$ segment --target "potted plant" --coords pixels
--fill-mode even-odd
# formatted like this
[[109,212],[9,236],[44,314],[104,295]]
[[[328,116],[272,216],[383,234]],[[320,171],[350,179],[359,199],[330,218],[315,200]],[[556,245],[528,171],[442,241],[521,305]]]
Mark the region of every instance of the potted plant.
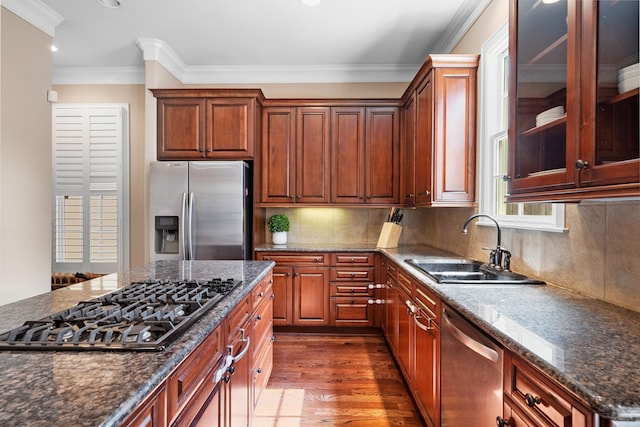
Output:
[[271,233],[272,231],[272,242],[275,244],[286,244],[287,240],[287,233],[290,228],[290,222],[287,216],[283,214],[275,214],[270,217],[268,221],[268,228]]

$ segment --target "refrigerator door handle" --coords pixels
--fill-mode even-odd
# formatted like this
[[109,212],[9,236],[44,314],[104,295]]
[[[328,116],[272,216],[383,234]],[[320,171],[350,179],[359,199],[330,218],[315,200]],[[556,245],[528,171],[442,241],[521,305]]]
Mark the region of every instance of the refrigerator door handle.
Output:
[[187,243],[186,234],[187,228],[186,229],[187,206],[187,192],[182,192],[180,220],[181,218],[180,231],[180,240],[182,252],[182,256],[183,260],[187,260]]
[[193,225],[194,193],[190,191],[189,195],[188,206],[188,230],[187,234],[188,240],[188,260],[192,260],[194,256],[193,249],[193,231],[194,225]]

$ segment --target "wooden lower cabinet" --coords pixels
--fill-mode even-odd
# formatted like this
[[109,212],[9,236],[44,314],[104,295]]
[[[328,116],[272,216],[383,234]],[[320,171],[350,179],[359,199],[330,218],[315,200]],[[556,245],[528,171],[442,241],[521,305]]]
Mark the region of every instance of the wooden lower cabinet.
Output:
[[162,427],[166,425],[166,394],[165,385],[163,384],[145,400],[123,425],[125,427]]
[[582,403],[574,396],[519,357],[505,351],[504,387],[504,402],[509,411],[505,411],[504,418],[508,421],[513,418],[515,424],[528,425],[537,425],[565,427],[594,427],[597,423],[596,416]]
[[300,326],[329,326],[329,280],[328,269],[325,267],[295,267],[293,270],[293,290],[292,294],[293,300],[293,325]]
[[271,260],[276,262],[273,272],[273,326],[329,326],[329,254],[325,253],[297,252],[258,252],[255,258],[259,260]]
[[[167,378],[121,425],[129,427],[197,426],[202,427],[250,427],[257,400],[267,383],[272,370],[273,356],[273,324],[272,320],[273,286],[272,274],[270,272],[232,311],[222,323],[190,354],[179,364]],[[233,364],[225,371],[224,360],[227,355],[235,356]],[[217,373],[222,373],[221,381],[215,381]]]
[[385,336],[427,427],[440,427],[440,332],[439,319],[440,299],[423,285],[414,280],[395,265],[387,260],[387,275],[385,305],[385,319],[383,323]]

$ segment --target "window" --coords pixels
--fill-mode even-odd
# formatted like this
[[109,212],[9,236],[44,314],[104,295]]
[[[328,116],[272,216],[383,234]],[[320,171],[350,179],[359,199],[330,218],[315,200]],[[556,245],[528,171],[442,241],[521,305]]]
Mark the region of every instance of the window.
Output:
[[128,150],[127,123],[128,111],[126,106],[109,104],[87,105],[60,104],[53,107],[53,221],[53,271],[111,273],[127,267],[128,229],[128,179],[127,156]]
[[481,60],[481,70],[482,88],[480,174],[480,212],[493,216],[505,227],[554,231],[564,231],[564,205],[547,203],[506,203],[507,183],[504,179],[507,175],[508,147],[508,91],[509,85],[508,26],[506,22],[482,47]]

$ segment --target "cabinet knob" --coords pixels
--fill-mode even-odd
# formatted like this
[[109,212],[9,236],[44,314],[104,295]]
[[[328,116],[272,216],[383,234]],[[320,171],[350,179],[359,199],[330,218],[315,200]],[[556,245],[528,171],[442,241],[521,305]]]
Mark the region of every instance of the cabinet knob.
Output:
[[512,178],[510,177],[512,176],[507,175],[503,175],[502,178],[503,181],[506,182],[510,182]]
[[275,294],[272,293],[270,296],[270,297],[272,300],[275,299]]
[[496,419],[496,423],[498,427],[503,427],[508,426],[510,425],[509,421],[499,416]]
[[588,169],[589,167],[589,163],[580,159],[576,161],[575,166],[577,170]]
[[355,302],[354,298],[353,300],[352,298],[350,301],[350,304],[354,304]]
[[261,315],[257,315],[256,318],[258,320],[262,320],[262,316]]
[[539,396],[534,396],[529,393],[526,393],[525,398],[526,402],[528,406],[533,407],[537,404],[541,404],[541,400]]
[[256,372],[259,374],[261,374],[263,370],[261,369],[263,368],[257,368]]

